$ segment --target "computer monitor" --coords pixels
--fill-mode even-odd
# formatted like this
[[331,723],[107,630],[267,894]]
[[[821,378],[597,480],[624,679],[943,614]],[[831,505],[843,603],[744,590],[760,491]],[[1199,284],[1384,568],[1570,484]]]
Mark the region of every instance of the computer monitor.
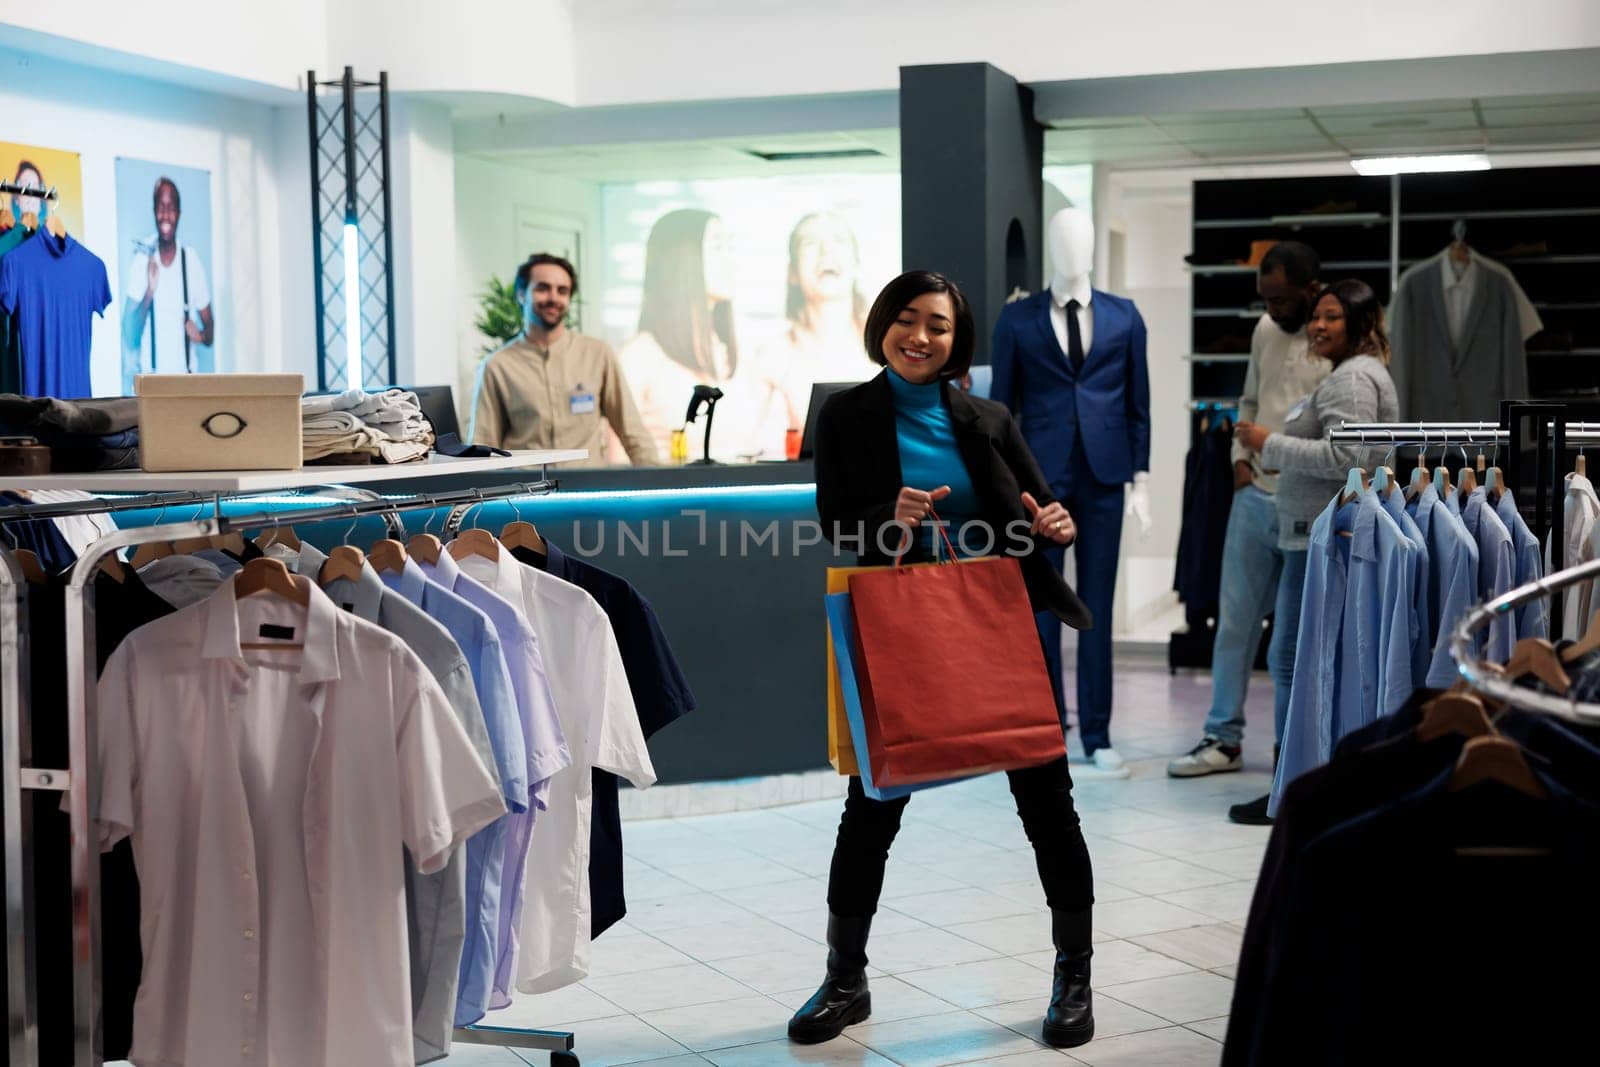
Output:
[[799,460],[813,459],[817,419],[823,406],[829,398],[836,394],[853,388],[862,383],[858,382],[821,382],[813,384],[799,452]]
[[405,387],[416,393],[424,415],[432,425],[437,437],[449,433],[459,433],[459,422],[454,400],[452,387],[447,385]]

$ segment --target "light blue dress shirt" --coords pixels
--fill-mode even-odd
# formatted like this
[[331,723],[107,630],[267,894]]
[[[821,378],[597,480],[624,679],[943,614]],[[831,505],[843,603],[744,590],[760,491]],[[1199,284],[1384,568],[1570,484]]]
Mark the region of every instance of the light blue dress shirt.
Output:
[[[503,957],[515,949],[515,940],[506,935],[507,916],[520,915],[525,887],[524,875],[537,810],[545,808],[553,776],[573,764],[547,676],[536,633],[522,610],[466,573],[446,550],[435,564],[417,564],[428,579],[456,593],[487,613],[500,637],[517,699],[529,767],[529,784],[526,810],[506,816],[510,826],[502,843],[504,866],[503,891],[500,899],[490,993],[484,1010],[510,1004],[509,978],[513,970]],[[483,1015],[458,1005],[457,1025],[469,1025]]]
[[[466,895],[469,846],[456,852],[445,868],[428,876],[416,872],[411,856],[406,856],[406,885],[413,1010],[413,1039],[415,1062],[422,1065],[448,1056],[450,1049],[468,916]],[[476,691],[471,669],[459,644],[441,623],[398,591],[387,587],[371,564],[364,564],[359,578],[334,580],[322,587],[335,604],[401,638],[439,682],[474,747],[489,769],[497,763]],[[315,580],[328,557],[308,542],[301,544],[296,571]]]
[[[1269,803],[1269,814],[1274,815],[1285,788],[1298,776],[1327,762],[1337,741],[1348,733],[1400,708],[1412,694],[1412,642],[1418,550],[1371,492],[1342,507],[1336,497],[1314,523],[1308,542],[1307,572],[1296,646],[1295,668],[1278,765]],[[1350,538],[1339,536],[1339,530],[1350,530]]]
[[[1533,534],[1520,514],[1511,491],[1507,490],[1501,493],[1495,505],[1495,512],[1505,525],[1512,536],[1514,558],[1515,584],[1522,585],[1536,580],[1543,576],[1542,555],[1537,537]],[[1548,597],[1539,597],[1515,610],[1517,639],[1529,637],[1547,638],[1549,634]]]
[[1467,611],[1478,599],[1479,552],[1477,544],[1457,516],[1453,516],[1433,485],[1429,482],[1406,506],[1428,546],[1428,564],[1431,595],[1426,625],[1432,650],[1425,683],[1430,688],[1448,688],[1457,679],[1457,667],[1450,653],[1450,636]]
[[[416,561],[407,559],[403,573],[381,572],[381,581],[444,625],[467,657],[501,774],[503,793],[512,812],[526,810],[530,795],[525,741],[512,678],[496,627],[486,614],[470,602],[429,579]],[[467,922],[461,959],[459,987],[453,1014],[454,1025],[468,1025],[484,1016],[492,993],[498,949],[499,916],[505,857],[505,842],[513,815],[506,815],[467,841]]]
[[1392,518],[1405,537],[1416,548],[1415,573],[1413,591],[1412,676],[1415,685],[1421,685],[1427,675],[1431,661],[1432,645],[1428,624],[1430,613],[1430,572],[1428,546],[1418,526],[1406,510],[1403,493],[1396,489],[1379,497],[1384,512]]
[[[1451,514],[1459,518],[1479,547],[1478,602],[1486,602],[1502,595],[1515,586],[1515,568],[1513,542],[1508,529],[1488,503],[1482,487],[1474,490],[1463,504],[1459,492],[1452,492],[1445,502]],[[1514,614],[1496,616],[1487,629],[1487,636],[1479,630],[1478,650],[1481,655],[1502,664],[1509,659],[1517,637]]]

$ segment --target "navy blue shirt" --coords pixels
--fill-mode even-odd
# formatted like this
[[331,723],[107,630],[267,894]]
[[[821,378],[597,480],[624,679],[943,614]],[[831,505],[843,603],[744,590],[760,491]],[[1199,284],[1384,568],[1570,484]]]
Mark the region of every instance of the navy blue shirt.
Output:
[[71,399],[91,396],[90,355],[93,314],[102,314],[112,299],[104,263],[69,235],[59,239],[43,230],[0,259],[0,312],[12,316],[21,356],[21,386],[23,394]]
[[[546,540],[546,556],[522,546],[512,551],[517,560],[565,580],[589,593],[606,613],[614,630],[644,737],[648,737],[695,708],[695,699],[648,600],[624,579],[562,552],[556,545]],[[618,777],[597,767],[593,772],[590,868],[591,937],[597,937],[625,916],[623,848],[618,795]]]

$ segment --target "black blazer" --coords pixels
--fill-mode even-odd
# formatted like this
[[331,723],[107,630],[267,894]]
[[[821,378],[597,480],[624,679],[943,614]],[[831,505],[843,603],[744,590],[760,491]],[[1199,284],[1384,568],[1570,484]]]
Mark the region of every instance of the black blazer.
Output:
[[[819,413],[815,441],[815,465],[818,512],[829,540],[852,539],[863,529],[866,539],[858,560],[864,565],[892,564],[894,558],[881,550],[880,543],[896,547],[901,539],[897,532],[883,530],[893,523],[896,498],[903,485],[891,388],[886,373],[829,399]],[[1019,519],[1025,526],[1031,521],[1020,495],[1029,491],[1042,506],[1055,500],[1007,407],[997,402],[973,396],[946,382],[943,391],[959,450],[982,506],[981,517],[995,532],[994,554],[1020,551],[1020,545],[1006,533],[1008,525]],[[1044,537],[1032,537],[1032,551],[1018,558],[1034,611],[1049,611],[1074,628],[1089,629],[1093,621],[1090,611],[1047,558],[1044,550],[1055,544]],[[915,542],[904,561],[925,561],[929,554]]]

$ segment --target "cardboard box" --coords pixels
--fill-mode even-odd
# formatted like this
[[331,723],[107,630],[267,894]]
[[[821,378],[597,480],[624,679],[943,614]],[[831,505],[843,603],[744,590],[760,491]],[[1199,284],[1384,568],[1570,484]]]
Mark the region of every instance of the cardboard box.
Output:
[[139,399],[141,462],[143,470],[156,472],[300,469],[303,465],[301,398],[305,381],[299,374],[171,374],[136,376],[134,389]]

